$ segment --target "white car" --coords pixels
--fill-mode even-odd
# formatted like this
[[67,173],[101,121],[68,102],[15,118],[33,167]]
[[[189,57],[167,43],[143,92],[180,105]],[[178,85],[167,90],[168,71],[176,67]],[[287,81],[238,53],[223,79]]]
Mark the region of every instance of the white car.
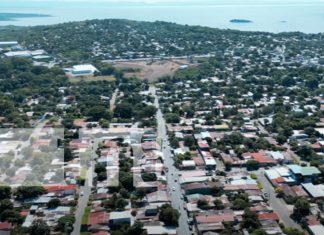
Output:
[[175,191],[177,189],[174,187],[172,187],[172,191]]

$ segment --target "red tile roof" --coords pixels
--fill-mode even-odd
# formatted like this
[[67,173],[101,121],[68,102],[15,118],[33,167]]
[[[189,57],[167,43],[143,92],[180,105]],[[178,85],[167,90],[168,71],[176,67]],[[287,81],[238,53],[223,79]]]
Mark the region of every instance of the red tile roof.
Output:
[[12,224],[7,222],[0,222],[0,230],[10,230],[12,228]]
[[55,192],[59,191],[72,190],[76,190],[77,186],[75,185],[45,185],[43,186],[47,191],[48,192]]
[[298,197],[308,197],[308,193],[301,187],[303,186],[297,185],[295,186],[291,186],[291,188]]
[[256,161],[260,163],[266,163],[275,164],[276,162],[275,160],[265,154],[266,153],[260,152],[256,152],[248,154]]
[[149,141],[145,142],[141,144],[144,151],[145,150],[154,150],[159,149],[159,146],[157,142],[155,141]]
[[88,225],[93,226],[91,225],[104,224],[108,224],[109,220],[109,218],[108,213],[107,213],[104,211],[100,211],[98,212],[94,212],[90,213],[88,221]]
[[264,213],[258,214],[259,221],[260,220],[272,220],[279,221],[279,217],[278,216],[275,212],[270,212],[272,213]]
[[198,156],[199,157],[194,157],[192,160],[195,162],[196,166],[204,166],[205,164],[205,163],[202,157]]
[[227,214],[224,213],[220,214],[198,214],[200,215],[196,216],[196,220],[198,224],[205,223],[212,223],[227,222],[231,222],[235,221],[235,215],[233,214]]

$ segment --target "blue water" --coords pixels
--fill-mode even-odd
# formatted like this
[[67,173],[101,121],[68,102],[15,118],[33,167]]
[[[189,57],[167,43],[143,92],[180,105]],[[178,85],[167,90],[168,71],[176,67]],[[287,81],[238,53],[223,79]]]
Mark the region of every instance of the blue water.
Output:
[[[101,19],[112,18],[150,21],[161,20],[183,24],[207,26],[225,29],[235,29],[249,31],[265,31],[269,32],[298,31],[309,33],[313,33],[324,32],[324,0],[228,0],[142,0],[146,2],[141,2],[134,0],[96,0],[0,0],[0,13],[25,13],[48,14],[53,17],[39,18],[25,18],[14,21],[1,21],[0,25],[17,25],[22,26],[41,25],[45,25],[90,19]],[[254,23],[230,23],[230,19],[245,19],[250,20]]]

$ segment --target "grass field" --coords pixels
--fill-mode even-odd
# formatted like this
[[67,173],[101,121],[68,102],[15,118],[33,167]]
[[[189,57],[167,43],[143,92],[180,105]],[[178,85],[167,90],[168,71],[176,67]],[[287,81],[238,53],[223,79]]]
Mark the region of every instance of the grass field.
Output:
[[92,76],[84,76],[80,77],[69,77],[69,81],[72,83],[77,83],[83,81],[87,82],[96,81],[114,81],[117,79],[113,76],[94,76],[96,77]]

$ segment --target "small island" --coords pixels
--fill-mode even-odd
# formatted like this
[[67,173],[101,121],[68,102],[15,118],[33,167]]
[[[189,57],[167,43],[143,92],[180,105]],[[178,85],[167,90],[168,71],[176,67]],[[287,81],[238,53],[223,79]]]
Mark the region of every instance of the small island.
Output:
[[27,18],[44,17],[50,17],[50,15],[42,14],[26,13],[0,13],[0,21],[14,21],[20,18]]
[[243,19],[233,19],[229,21],[232,23],[252,23],[252,21],[251,20]]

